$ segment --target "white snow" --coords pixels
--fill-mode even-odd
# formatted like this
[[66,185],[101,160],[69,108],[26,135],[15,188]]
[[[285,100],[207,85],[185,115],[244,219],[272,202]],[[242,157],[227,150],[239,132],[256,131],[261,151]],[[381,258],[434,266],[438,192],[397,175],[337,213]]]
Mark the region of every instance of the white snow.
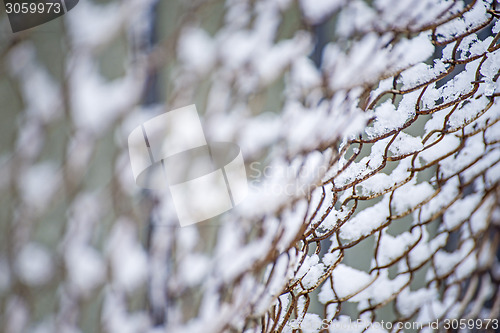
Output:
[[[341,263],[333,270],[332,274],[333,282],[333,286],[339,298],[342,298],[355,293],[361,290],[365,286],[369,284],[371,280],[370,275],[363,271],[358,270]],[[323,300],[328,299],[328,295],[323,295]],[[329,285],[329,283],[325,283],[323,286]],[[324,288],[329,288],[327,287],[321,287]]]
[[414,137],[403,132],[400,132],[394,141],[388,149],[393,153],[393,157],[399,156],[403,156],[409,154],[419,151],[423,148],[422,139],[419,137]]
[[147,276],[147,256],[141,245],[136,242],[136,231],[131,221],[123,218],[116,221],[110,236],[107,247],[107,252],[110,258],[112,271],[113,280],[118,286],[126,291],[131,292],[142,284],[145,280]]
[[411,181],[400,187],[393,192],[392,204],[395,214],[400,214],[422,203],[427,199],[431,197],[435,190],[428,182],[423,182],[416,185],[416,178],[413,178]]
[[385,195],[381,201],[361,211],[341,227],[340,232],[341,237],[347,240],[356,240],[363,236],[369,235],[373,231],[382,226],[386,222],[389,215],[389,196]]
[[41,245],[36,243],[29,243],[23,247],[17,256],[15,266],[15,270],[20,279],[26,284],[35,286],[42,285],[49,282],[54,272],[53,262],[49,251]]
[[183,31],[179,39],[179,44],[177,49],[178,57],[184,64],[188,70],[192,70],[201,74],[205,74],[213,67],[216,60],[216,49],[213,41],[206,31],[200,28],[191,27],[183,30]]
[[56,166],[51,162],[42,162],[32,166],[28,169],[24,171],[23,175],[20,179],[19,189],[20,188],[23,200],[28,206],[31,206],[37,209],[45,209],[59,189],[61,178],[60,172]]
[[318,23],[329,16],[341,6],[345,4],[345,0],[301,0],[300,3],[304,16],[312,23]]
[[69,281],[75,292],[81,294],[86,295],[104,281],[106,271],[106,267],[103,259],[98,251],[88,246],[71,246],[65,254],[65,263]]

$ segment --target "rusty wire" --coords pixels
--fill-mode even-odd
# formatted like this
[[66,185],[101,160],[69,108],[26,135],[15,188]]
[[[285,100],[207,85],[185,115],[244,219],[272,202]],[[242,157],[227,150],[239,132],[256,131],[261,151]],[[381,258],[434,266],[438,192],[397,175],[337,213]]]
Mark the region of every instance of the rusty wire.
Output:
[[[355,319],[362,317],[374,322],[388,318],[392,323],[417,321],[424,310],[422,306],[404,314],[399,305],[407,295],[405,289],[434,291],[438,301],[451,293],[455,303],[444,305],[429,317],[439,318],[500,318],[500,279],[498,267],[500,186],[498,179],[488,183],[488,171],[498,167],[500,159],[482,166],[482,157],[500,150],[500,139],[488,141],[487,134],[500,120],[494,109],[498,109],[499,92],[488,95],[486,104],[458,126],[451,126],[449,120],[468,103],[485,97],[481,67],[490,54],[500,49],[500,33],[491,36],[491,28],[500,16],[496,2],[489,6],[487,19],[451,38],[439,37],[439,28],[473,10],[478,1],[473,1],[462,10],[451,15],[444,10],[437,21],[417,26],[372,29],[377,34],[393,33],[391,43],[426,32],[436,49],[435,59],[445,58],[441,51],[452,44],[451,58],[443,60],[448,66],[444,72],[411,87],[403,87],[399,80],[408,68],[403,68],[363,85],[359,107],[367,114],[388,101],[397,107],[404,96],[418,92],[413,116],[399,127],[375,136],[365,134],[342,143],[341,138],[335,137],[297,155],[332,149],[338,153],[332,156],[329,166],[333,171],[311,190],[307,197],[312,213],[304,217],[304,223],[290,242],[279,251],[275,248],[284,232],[285,224],[273,238],[270,251],[255,260],[248,269],[215,288],[220,299],[230,303],[238,286],[245,276],[254,274],[266,288],[274,277],[275,265],[280,257],[291,257],[292,250],[300,254],[294,270],[296,274],[311,255],[331,254],[332,259],[315,282],[307,284],[303,276],[291,278],[283,289],[274,295],[274,303],[264,315],[251,306],[240,313],[245,324],[238,326],[225,317],[218,331],[284,332],[311,313],[318,313],[329,325],[345,314]],[[44,287],[54,298],[61,297],[53,309],[37,309],[44,315],[56,316],[60,326],[83,327],[79,320],[99,312],[99,321],[85,322],[90,331],[112,331],[100,309],[104,285],[124,299],[128,313],[148,313],[151,326],[165,325],[170,332],[179,327],[165,315],[182,313],[180,322],[185,323],[198,315],[199,295],[206,291],[198,285],[186,286],[182,284],[185,278],[177,267],[184,258],[179,229],[162,226],[155,230],[148,253],[151,267],[158,263],[159,278],[155,280],[155,269],[150,267],[148,281],[151,293],[166,298],[164,303],[154,304],[143,289],[123,290],[116,284],[112,252],[104,255],[106,274],[96,286],[81,294],[70,282],[65,254],[72,242],[57,246],[63,237],[72,238],[72,228],[83,228],[88,234],[85,244],[102,252],[113,225],[119,230],[133,224],[140,231],[162,199],[153,194],[138,204],[131,194],[139,189],[126,190],[119,173],[104,176],[104,185],[90,195],[105,206],[93,211],[97,204],[89,205],[92,209],[73,209],[86,191],[85,182],[92,183],[99,172],[85,169],[89,166],[104,170],[114,165],[117,170],[125,169],[128,162],[125,143],[106,151],[114,142],[110,131],[98,134],[76,128],[72,118],[68,83],[61,77],[64,110],[60,119],[22,119],[21,123],[35,122],[42,139],[47,137],[59,127],[68,128],[69,136],[83,152],[89,147],[83,158],[69,153],[69,138],[61,150],[60,182],[57,187],[56,197],[39,212],[23,201],[18,183],[24,167],[37,163],[40,152],[31,157],[18,153],[0,170],[8,181],[2,187],[3,195],[11,207],[7,208],[3,247],[12,270],[20,248],[35,237],[35,226],[50,226],[56,235],[45,236],[58,266],[51,281]],[[464,67],[475,61],[479,64],[469,90],[432,107],[424,107],[423,99],[436,84],[443,85],[464,71]],[[363,211],[380,203],[388,197],[384,222],[368,233],[348,240],[342,237],[343,230]],[[370,275],[370,282],[359,286],[347,294],[335,284],[334,274],[344,265],[357,266],[353,254],[373,261],[371,267],[358,269]],[[14,282],[1,301],[1,308],[24,309],[18,304],[38,304],[37,286],[32,287],[11,274]],[[175,46],[183,26],[191,18],[188,14],[175,30],[174,37],[165,39],[148,56],[148,70],[155,70],[175,58]],[[409,278],[387,297],[378,299],[369,296],[367,302],[358,304],[356,297],[376,283],[386,273],[394,280],[400,276]],[[466,151],[467,141],[481,137],[485,152],[454,173],[446,173],[444,162]],[[433,193],[401,211],[392,202],[411,182],[431,184]],[[169,106],[183,104],[200,85],[195,75],[179,70],[178,77],[187,81],[170,89]],[[336,183],[351,167],[370,155],[371,149],[379,143],[383,144],[381,163],[345,183]],[[405,232],[420,235],[394,258],[382,260],[380,255],[384,240],[391,234],[395,237]],[[444,217],[453,205],[477,192],[482,195],[468,211],[469,217],[449,228],[444,227]],[[407,176],[379,190],[367,191],[364,185],[378,175],[387,174],[407,162]],[[458,50],[465,39],[473,35],[493,37],[485,52],[468,56]],[[391,151],[391,146],[406,133],[419,137],[422,148],[401,154]],[[424,160],[421,156],[451,136],[461,143],[431,160]],[[473,241],[461,260],[443,272],[443,256],[461,249],[468,240]],[[260,236],[263,216],[248,227],[242,221],[245,243]],[[457,189],[442,205],[422,217],[447,186]],[[0,53],[2,61],[27,37],[23,35],[9,40]],[[442,125],[422,136],[422,127],[436,115],[442,115]],[[413,257],[419,248],[445,238],[414,265]],[[459,278],[453,273],[469,258],[475,258],[473,269]],[[323,72],[322,93],[327,100],[337,93],[328,88],[328,72]],[[477,230],[471,216],[486,209],[484,228]],[[334,296],[320,305],[317,294],[327,286]],[[382,80],[392,81],[392,88],[373,95]],[[8,147],[14,150],[22,129],[8,137]],[[128,111],[109,123],[109,128],[119,128]],[[241,93],[232,95],[236,105],[239,97],[246,102],[251,98]],[[245,75],[244,71],[227,80],[232,84]],[[201,251],[210,252],[210,242],[200,244]],[[366,125],[369,129],[378,120],[374,116]],[[137,232],[136,240],[139,244],[146,237]],[[274,214],[279,218],[286,207],[280,207]],[[83,226],[73,226],[83,215]],[[59,206],[72,207],[61,214]],[[2,72],[9,73],[6,59]],[[23,99],[21,89],[16,88],[19,99]],[[449,10],[460,1],[450,1]],[[125,107],[132,110],[138,100]],[[32,324],[35,316],[27,310]],[[52,216],[57,216],[58,225],[52,221]],[[100,151],[112,152],[103,157]],[[162,275],[167,265],[169,274]],[[292,200],[285,205],[294,206]],[[119,217],[127,217],[113,223]]]
[[[372,237],[375,241],[372,253],[367,253],[376,263],[370,270],[377,277],[382,270],[401,267],[395,276],[409,274],[411,278],[388,298],[380,302],[370,302],[359,308],[358,315],[367,315],[374,322],[380,319],[377,310],[387,308],[394,314],[391,322],[412,322],[418,317],[420,308],[408,315],[401,314],[397,305],[402,290],[415,282],[417,273],[431,269],[437,274],[426,280],[423,288],[433,285],[439,286],[442,295],[456,286],[456,302],[460,304],[460,311],[452,314],[455,318],[498,318],[500,314],[500,278],[495,270],[500,236],[499,225],[492,213],[500,204],[499,181],[486,185],[481,199],[470,211],[475,213],[487,199],[493,200],[487,219],[487,228],[474,234],[470,216],[452,228],[435,229],[433,237],[445,234],[448,241],[437,248],[417,266],[410,265],[410,256],[412,251],[422,239],[422,235],[401,254],[387,263],[377,264],[377,256],[381,238],[390,227],[399,223],[406,217],[415,212],[419,218],[406,231],[440,225],[444,214],[456,201],[467,196],[476,179],[484,179],[488,168],[480,169],[466,181],[462,183],[462,173],[476,169],[481,156],[465,167],[445,177],[441,176],[441,162],[448,157],[460,154],[469,138],[476,136],[482,137],[486,150],[499,150],[498,141],[487,142],[485,134],[500,118],[490,119],[481,127],[477,126],[471,131],[471,123],[484,116],[500,96],[497,92],[487,97],[489,101],[483,109],[476,111],[474,117],[454,128],[450,128],[448,122],[453,113],[470,100],[479,98],[478,89],[484,82],[480,73],[481,66],[490,54],[500,48],[500,34],[496,34],[489,45],[486,52],[468,57],[460,56],[458,50],[465,37],[473,34],[488,33],[490,26],[500,15],[493,7],[488,11],[489,16],[487,20],[451,39],[441,40],[435,35],[438,27],[462,16],[473,7],[474,1],[462,11],[435,23],[424,26],[417,30],[408,29],[395,34],[407,35],[430,31],[433,45],[441,49],[454,42],[452,57],[446,61],[449,66],[445,72],[415,86],[403,89],[397,81],[403,71],[396,72],[392,77],[393,82],[392,89],[384,91],[365,103],[365,110],[372,110],[384,99],[389,99],[396,107],[401,96],[417,90],[422,90],[415,105],[415,115],[398,128],[374,137],[361,136],[348,142],[339,153],[347,162],[338,172],[322,184],[322,198],[317,210],[307,222],[309,226],[295,246],[303,253],[301,264],[310,253],[324,254],[326,250],[337,255],[335,262],[325,270],[317,284],[310,288],[305,288],[300,279],[292,280],[281,295],[287,295],[289,305],[283,305],[281,298],[261,320],[262,332],[281,332],[289,321],[302,319],[310,306],[312,293],[324,284],[329,284],[335,297],[326,303],[321,317],[332,323],[342,312],[343,306],[369,286],[363,286],[346,296],[339,297],[332,274],[343,261],[345,251],[355,247],[365,239]],[[439,104],[431,108],[423,108],[421,101],[428,87],[435,83],[446,82],[456,76],[457,66],[467,64],[479,59],[480,63],[470,90],[461,94],[451,101]],[[466,238],[474,240],[469,254],[488,263],[479,267],[462,279],[451,279],[455,270],[463,261],[459,262],[443,276],[438,274],[440,262],[436,261],[436,254],[458,248],[465,241],[464,236],[453,246],[452,234],[462,235],[467,229],[471,234]],[[341,227],[349,224],[351,219],[360,211],[359,204],[364,203],[363,207],[371,206],[385,195],[389,195],[388,214],[384,223],[369,234],[347,242],[340,235]],[[442,127],[429,133],[421,140],[423,148],[413,152],[400,155],[388,153],[390,146],[401,133],[415,129],[419,121],[428,121],[424,116],[444,112]],[[429,172],[428,179],[433,178],[434,193],[422,201],[399,213],[393,212],[392,199],[395,191],[425,172]],[[362,153],[363,147],[374,144],[386,138],[391,138],[385,148],[382,162],[375,170],[339,186],[335,186],[335,178],[368,153]],[[358,194],[363,183],[375,175],[394,167],[402,160],[410,158],[409,177],[382,190],[368,195]],[[420,219],[421,209],[440,193],[445,185],[456,176],[461,180],[456,195],[427,219]],[[462,142],[459,146],[431,161],[416,164],[420,154],[435,145],[448,136],[456,136]],[[338,210],[344,209],[348,211],[329,231],[321,232],[321,226],[334,206]],[[494,291],[486,297],[480,292],[487,278],[491,279]],[[441,319],[449,318],[450,305],[436,317]],[[328,183],[334,183],[330,196],[325,196]],[[325,210],[318,209],[326,199],[329,208]],[[335,304],[335,312],[329,314],[326,307]],[[369,93],[378,86],[369,86],[365,88]],[[329,247],[331,237],[338,243]],[[489,168],[499,164],[500,160],[496,160]],[[304,302],[302,306],[297,306],[301,297]]]

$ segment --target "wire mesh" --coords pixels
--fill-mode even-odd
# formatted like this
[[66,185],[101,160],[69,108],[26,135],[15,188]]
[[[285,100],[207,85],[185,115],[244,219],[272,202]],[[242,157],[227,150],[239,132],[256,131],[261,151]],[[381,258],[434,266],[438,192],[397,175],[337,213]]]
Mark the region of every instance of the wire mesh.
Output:
[[[500,111],[499,102],[500,30],[497,1],[332,1],[329,8],[317,10],[306,1],[204,1],[181,5],[183,15],[163,14],[177,22],[170,35],[160,37],[157,45],[141,44],[144,25],[130,29],[136,15],[156,7],[130,1],[105,8],[80,2],[53,44],[45,38],[39,47],[28,33],[0,40],[4,94],[17,112],[4,112],[0,172],[2,245],[0,285],[2,328],[8,333],[32,329],[119,332],[292,332],[341,331],[343,322],[354,321],[346,330],[367,331],[383,319],[386,331],[408,330],[397,323],[412,323],[410,330],[430,331],[439,319],[439,330],[447,330],[445,319],[474,319],[471,329],[484,330],[487,322],[500,317],[500,269],[498,258],[500,235]],[[126,146],[127,130],[137,125],[135,108],[151,100],[149,88],[163,79],[169,82],[165,89],[168,102],[141,110],[147,117],[195,102],[204,110],[204,125],[208,138],[239,143],[249,170],[267,163],[293,169],[292,195],[253,197],[213,225],[207,223],[181,229],[176,225],[175,208],[162,193],[139,191],[133,182]],[[124,42],[134,52],[124,71],[111,44]],[[337,24],[331,43],[313,43],[321,24],[325,30]],[[274,119],[258,120],[258,113],[270,105],[280,111]],[[97,31],[81,29],[86,19],[108,29]],[[321,63],[311,71],[310,53],[323,54]],[[71,44],[66,51],[58,49],[62,40]],[[208,17],[217,27],[201,22]],[[267,103],[268,97],[285,102]]]

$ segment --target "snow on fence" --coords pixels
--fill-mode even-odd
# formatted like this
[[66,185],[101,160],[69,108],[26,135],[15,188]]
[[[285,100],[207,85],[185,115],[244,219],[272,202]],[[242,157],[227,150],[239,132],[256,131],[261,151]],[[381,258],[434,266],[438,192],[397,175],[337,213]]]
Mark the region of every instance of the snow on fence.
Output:
[[[42,36],[36,32],[8,35],[1,45],[3,91],[13,92],[2,107],[6,112],[0,158],[2,226],[0,268],[1,323],[3,331],[204,332],[341,332],[428,331],[451,328],[496,330],[500,313],[499,263],[500,221],[500,13],[497,1],[382,0],[378,1],[256,1],[236,0],[168,4],[133,1],[114,2],[106,5],[83,1],[64,17],[64,31]],[[233,142],[240,145],[248,171],[249,195],[240,205],[216,219],[180,229],[168,192],[142,190],[135,186],[127,151],[127,135],[141,122],[163,112],[194,103],[204,112],[202,121],[207,140]],[[155,86],[155,76],[163,78],[163,102],[145,106],[145,97]],[[151,7],[157,10],[159,42],[149,46]],[[65,37],[63,52],[48,51],[38,42]],[[115,52],[124,42],[130,54],[119,53]]]

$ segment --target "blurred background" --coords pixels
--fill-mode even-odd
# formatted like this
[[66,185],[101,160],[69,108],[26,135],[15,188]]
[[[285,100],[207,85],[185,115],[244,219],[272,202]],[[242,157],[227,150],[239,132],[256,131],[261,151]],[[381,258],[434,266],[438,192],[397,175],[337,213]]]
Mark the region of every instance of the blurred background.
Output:
[[[435,36],[439,25],[459,18],[480,2],[427,1],[412,12],[412,1],[326,1],[324,4],[308,5],[306,1],[81,1],[67,14],[34,28],[13,34],[3,8],[0,16],[0,326],[3,332],[170,332],[293,330],[285,322],[305,316],[305,312],[317,315],[314,319],[338,319],[341,314],[356,319],[364,312],[372,315],[368,320],[416,320],[417,313],[400,313],[395,299],[402,290],[393,290],[394,297],[360,304],[349,297],[336,302],[321,301],[320,285],[331,280],[331,272],[341,262],[362,272],[373,272],[381,228],[342,247],[337,224],[380,202],[383,195],[360,195],[363,186],[352,183],[336,193],[331,184],[310,180],[319,189],[322,189],[332,207],[313,210],[322,192],[307,193],[304,198],[267,198],[252,201],[230,213],[185,229],[178,226],[174,208],[166,193],[142,189],[136,185],[130,167],[126,137],[145,120],[179,107],[196,104],[208,141],[233,141],[242,147],[251,188],[261,182],[251,178],[250,164],[262,171],[268,165],[308,165],[313,153],[320,153],[330,172],[349,159],[367,167],[374,160],[375,142],[388,136],[369,138],[363,131],[374,123],[375,113],[369,113],[387,101],[398,107],[408,87],[400,80],[400,73],[420,62],[432,67],[437,59],[451,60],[445,64],[450,71],[436,79],[427,76],[415,89],[439,89],[465,70],[467,61],[452,63],[448,45],[459,45],[463,28],[469,34],[478,33],[469,43],[487,41],[492,53],[498,49],[498,14],[493,3],[468,24],[443,31],[456,39],[439,43]],[[479,253],[482,240],[488,244],[489,264],[472,268],[478,279],[490,274],[492,279],[477,284],[471,293],[489,305],[477,307],[499,313],[498,275],[492,262],[498,248],[498,166],[491,177],[492,183],[480,190],[467,183],[457,185],[457,198],[470,192],[484,193],[488,239],[475,238],[474,256]],[[429,277],[435,259],[425,262],[414,271],[408,266],[412,291],[425,290],[442,297],[452,284],[445,277]],[[393,236],[422,227],[417,211],[431,199],[408,206],[407,212],[393,218],[398,222],[383,228]],[[417,116],[405,133],[422,141],[430,131],[425,124],[435,118],[431,112]],[[300,281],[315,264],[308,261],[316,254],[325,264],[325,275],[307,287]],[[425,243],[441,233],[443,210],[423,226],[428,234],[421,237]],[[439,162],[418,169],[418,184],[439,180]],[[462,229],[447,230],[444,246],[450,253],[461,246]],[[384,268],[392,280],[406,268],[409,253]],[[380,173],[394,175],[400,160],[407,162],[414,156],[388,158]],[[496,122],[498,90],[489,97],[493,106],[482,106],[491,123]],[[463,301],[472,272],[462,280],[464,290],[451,292]],[[324,254],[339,253],[339,261],[328,266]],[[485,94],[484,81],[475,96]],[[478,284],[489,290],[480,297]],[[462,58],[476,57],[462,49]],[[404,93],[382,94],[386,89]],[[421,37],[428,42],[411,43]],[[436,104],[446,104],[435,95]],[[437,194],[441,185],[432,183]],[[311,227],[326,212],[316,227]]]

